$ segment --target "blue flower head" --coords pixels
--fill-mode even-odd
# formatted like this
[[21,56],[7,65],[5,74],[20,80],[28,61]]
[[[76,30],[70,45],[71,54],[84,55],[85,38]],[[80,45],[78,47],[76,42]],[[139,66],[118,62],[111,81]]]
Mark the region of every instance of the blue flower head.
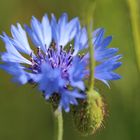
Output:
[[[30,27],[26,25],[23,27],[17,22],[17,26],[11,25],[11,31],[12,37],[8,37],[6,33],[1,34],[1,38],[5,44],[6,52],[1,54],[1,58],[3,63],[0,67],[6,71],[10,74],[14,76],[13,80],[22,84],[28,83],[37,85],[39,89],[43,94],[46,100],[53,98],[57,95],[58,98],[59,96],[58,107],[61,111],[62,107],[66,112],[70,112],[70,104],[77,105],[78,103],[77,99],[84,99],[86,96],[83,91],[85,90],[85,86],[84,81],[88,79],[89,75],[89,71],[88,67],[89,63],[89,52],[82,54],[80,52],[88,47],[88,42],[87,31],[85,27],[81,28],[78,18],[74,18],[68,22],[68,17],[65,12],[57,21],[53,13],[50,22],[47,15],[44,15],[41,22],[36,17],[32,17],[31,23]],[[113,38],[111,36],[104,38],[104,29],[100,28],[93,32],[93,37],[92,39],[94,47],[94,57],[98,64],[95,68],[94,77],[108,85],[108,81],[120,79],[120,76],[113,71],[121,65],[121,62],[117,61],[122,57],[116,54],[119,50],[115,48],[107,48]],[[27,33],[36,49],[32,50],[28,41]]]

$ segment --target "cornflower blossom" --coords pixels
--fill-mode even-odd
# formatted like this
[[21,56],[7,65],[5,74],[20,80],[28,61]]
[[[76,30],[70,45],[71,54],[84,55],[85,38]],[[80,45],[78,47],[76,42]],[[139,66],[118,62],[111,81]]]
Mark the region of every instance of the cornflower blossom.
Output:
[[[58,102],[58,108],[62,111],[62,107],[66,112],[70,112],[70,104],[74,105],[78,105],[78,98],[82,100],[86,98],[85,91],[85,82],[89,77],[89,53],[82,50],[87,50],[88,46],[88,40],[87,31],[85,27],[81,27],[79,20],[77,17],[69,21],[66,12],[57,21],[56,17],[52,14],[50,22],[47,15],[44,15],[41,22],[36,17],[32,17],[31,23],[31,27],[25,25],[24,28],[17,22],[17,26],[11,25],[11,31],[12,37],[10,37],[5,33],[0,36],[5,44],[6,52],[1,53],[1,57],[2,63],[0,67],[6,71],[13,76],[13,81],[23,84],[29,83],[37,86],[44,96],[47,101],[51,98],[55,101],[57,98]],[[93,32],[92,36],[92,40],[94,48],[94,58],[97,63],[95,68],[94,75],[95,79],[99,80],[108,85],[108,81],[120,79],[119,75],[113,71],[118,68],[122,63],[117,61],[121,58],[121,55],[116,55],[119,49],[115,48],[107,48],[113,38],[110,36],[104,38],[105,29],[99,28]],[[32,46],[35,46],[35,50],[31,49],[28,39],[27,34],[31,40]]]

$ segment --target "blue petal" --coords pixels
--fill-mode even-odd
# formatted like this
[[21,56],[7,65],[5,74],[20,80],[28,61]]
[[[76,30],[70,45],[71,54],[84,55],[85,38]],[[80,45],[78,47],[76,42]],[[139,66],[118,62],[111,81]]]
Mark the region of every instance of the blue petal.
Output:
[[[65,34],[62,33],[61,42],[62,42],[64,46],[74,38],[77,32],[77,28],[79,27],[79,22],[78,18],[75,18],[73,19],[66,25]],[[64,43],[63,38],[65,38],[65,42]]]
[[59,33],[57,21],[54,15],[52,14],[51,24],[52,30],[52,36],[55,42],[58,42],[59,40]]
[[98,50],[100,51],[96,50],[95,49],[95,53],[94,56],[96,60],[96,61],[100,61],[98,62],[103,61],[108,58],[112,57],[118,52],[118,48],[110,48],[103,50]]
[[73,56],[77,55],[77,54],[79,51],[88,47],[88,40],[86,28],[82,28],[81,30],[80,28],[75,38],[74,45],[74,51]]
[[40,46],[44,45],[42,44],[44,40],[43,41],[43,36],[41,27],[41,23],[33,16],[31,22],[31,26],[32,30],[34,33],[39,42],[38,46],[39,46],[42,45]]
[[4,36],[1,36],[2,40],[6,43],[5,44],[7,52],[2,54],[1,58],[2,58],[3,61],[8,62],[24,63],[31,65],[32,63],[21,55],[16,49],[13,45],[8,36],[4,33]]
[[31,28],[30,28],[26,25],[25,24],[25,28],[31,38],[33,42],[36,46],[36,47],[40,47],[45,53],[47,48],[48,49],[52,40],[52,32],[51,27],[49,22],[48,17],[46,14],[42,19],[42,22],[41,22],[34,17],[32,17],[31,24]]
[[84,91],[85,90],[85,86],[83,81],[74,81],[72,79],[70,84],[74,87],[76,87]]
[[13,45],[21,52],[25,53],[29,55],[33,52],[32,51],[30,47],[28,42],[26,33],[23,29],[19,23],[17,23],[17,27],[16,27],[12,25],[11,28],[11,32],[13,37],[12,42],[13,40]]
[[64,48],[67,44],[70,41],[74,38],[77,32],[77,30],[79,26],[79,22],[78,18],[76,18],[72,19],[69,23],[68,21],[68,17],[66,13],[64,13],[60,18],[57,25],[56,21],[56,17],[55,19],[54,15],[52,15],[52,20],[51,22],[53,34],[53,39],[55,40],[55,44],[56,42],[58,46],[62,46]]
[[70,104],[77,105],[78,103],[76,99],[77,98],[81,99],[85,99],[87,97],[83,94],[81,94],[76,90],[70,91],[62,89],[61,92],[61,97],[59,107],[60,111],[62,107],[63,108],[64,108],[65,111],[68,112],[70,111]]
[[0,67],[0,68],[6,71],[10,74],[14,76],[13,81],[16,82],[20,83],[21,84],[26,84],[28,81],[28,76],[27,76],[25,71],[23,70],[24,68],[18,64],[16,63],[9,63],[5,64],[1,64]]
[[112,36],[107,36],[109,37],[106,37],[103,41],[101,45],[104,49],[106,47],[111,43],[112,39]]
[[43,29],[42,33],[43,32],[44,43],[46,46],[48,50],[50,44],[52,40],[52,32],[51,28],[47,14],[46,16],[45,14],[42,20],[42,31]]
[[67,13],[63,13],[59,19],[58,22],[58,26],[60,27],[59,30],[61,32],[63,32],[66,25],[68,21],[68,17]]
[[93,38],[97,36],[102,30],[105,30],[102,28],[96,28],[98,29],[94,30],[93,35],[92,33]]
[[107,60],[109,61],[104,61],[106,62],[102,63],[101,64],[96,66],[95,71],[111,71],[116,69],[122,65],[122,62],[112,62],[111,60]]
[[84,84],[83,79],[85,75],[84,71],[86,70],[87,63],[85,61],[81,61],[80,58],[76,57],[75,57],[72,63],[72,65],[69,69],[68,74],[69,72],[69,77],[70,83],[72,86],[80,88],[82,90],[86,89],[85,88]]
[[104,33],[105,32],[104,29],[100,29],[97,35],[95,35],[97,36],[93,38],[93,42],[95,49],[101,45],[99,44],[103,41]]
[[99,80],[117,80],[121,78],[121,76],[113,72],[103,72],[99,73],[95,73],[95,78]]
[[120,62],[116,62],[123,56],[119,55],[115,55],[117,56],[112,57],[100,64],[95,67],[95,71],[94,76],[96,79],[100,80],[106,84],[108,87],[109,83],[108,85],[108,80],[117,80],[121,78],[121,76],[113,72],[113,70],[114,70],[121,66],[122,63]]
[[47,99],[55,92],[56,93],[60,92],[59,91],[59,88],[63,88],[61,87],[65,86],[65,80],[61,78],[61,71],[58,69],[53,69],[49,64],[45,63],[43,65],[42,63],[41,69],[42,73],[40,75],[40,79],[38,79],[38,82],[39,88],[41,91],[45,91],[46,100]]
[[30,27],[25,24],[24,26],[26,30],[32,41],[35,45],[37,47],[38,47],[40,43],[39,43],[38,39]]
[[2,61],[6,62],[10,62],[21,63],[25,63],[31,65],[31,62],[26,59],[20,55],[18,54],[5,53],[4,52],[1,56]]

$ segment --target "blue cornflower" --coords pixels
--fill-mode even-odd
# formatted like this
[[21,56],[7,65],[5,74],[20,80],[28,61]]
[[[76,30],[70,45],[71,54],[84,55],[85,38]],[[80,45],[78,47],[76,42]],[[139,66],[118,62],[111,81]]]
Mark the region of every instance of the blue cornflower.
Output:
[[[11,31],[12,37],[7,36],[5,32],[1,37],[5,44],[6,52],[2,53],[1,58],[3,63],[0,67],[9,73],[14,76],[13,80],[22,84],[30,83],[36,85],[43,94],[46,100],[53,98],[57,96],[59,100],[58,105],[60,111],[63,107],[66,112],[69,112],[70,108],[70,104],[77,105],[78,103],[77,98],[81,99],[85,99],[86,95],[84,94],[85,86],[84,81],[88,79],[89,75],[89,71],[88,67],[89,63],[89,56],[88,52],[81,54],[81,50],[88,48],[88,42],[87,31],[85,27],[83,29],[80,25],[78,18],[75,18],[68,22],[68,17],[66,13],[65,13],[59,18],[58,22],[53,13],[50,22],[48,16],[44,15],[41,22],[33,16],[31,22],[31,27],[25,25],[24,28],[17,22],[17,26],[11,25]],[[120,55],[116,55],[118,49],[114,48],[107,48],[113,37],[110,36],[104,39],[104,29],[98,29],[93,32],[94,58],[100,64],[95,67],[95,78],[102,81],[108,85],[108,80],[116,80],[121,77],[117,74],[112,71],[121,66],[121,62],[117,62],[121,57]],[[27,34],[28,34],[32,42],[36,48],[35,52],[31,48],[28,41]]]

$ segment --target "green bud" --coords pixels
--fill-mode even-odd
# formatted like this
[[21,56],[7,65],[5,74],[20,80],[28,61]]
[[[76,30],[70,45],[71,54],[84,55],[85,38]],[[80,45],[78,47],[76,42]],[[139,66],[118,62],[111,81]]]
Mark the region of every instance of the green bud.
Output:
[[104,108],[104,103],[101,96],[98,92],[94,91],[88,93],[89,97],[88,95],[87,99],[80,101],[78,106],[74,107],[72,112],[74,121],[74,123],[77,129],[81,134],[86,136],[87,135],[91,135],[95,133],[97,129],[99,129],[102,125],[104,118],[105,113]]

